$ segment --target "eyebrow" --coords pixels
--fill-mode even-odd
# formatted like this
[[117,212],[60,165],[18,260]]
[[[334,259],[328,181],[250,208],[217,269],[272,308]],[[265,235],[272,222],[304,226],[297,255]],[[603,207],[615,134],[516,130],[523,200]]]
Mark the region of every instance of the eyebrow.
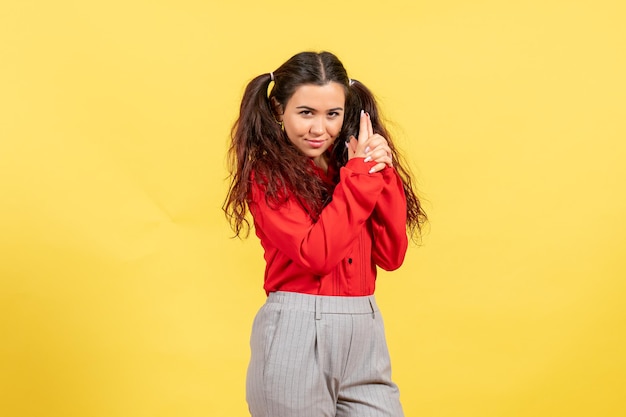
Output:
[[[317,110],[313,108],[308,106],[297,106],[296,109],[301,109],[315,111]],[[337,108],[333,108],[326,110],[329,111],[341,111],[345,110],[341,107],[335,107]]]

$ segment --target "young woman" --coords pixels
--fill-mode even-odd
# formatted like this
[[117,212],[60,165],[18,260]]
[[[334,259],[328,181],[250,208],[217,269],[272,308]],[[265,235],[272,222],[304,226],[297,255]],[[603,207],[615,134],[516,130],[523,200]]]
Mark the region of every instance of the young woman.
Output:
[[377,267],[392,271],[402,264],[407,246],[407,229],[415,237],[426,217],[412,187],[411,179],[381,120],[373,95],[362,83],[349,79],[341,62],[331,53],[304,52],[294,56],[273,72],[257,76],[247,86],[242,101],[238,120],[233,128],[230,151],[231,183],[224,209],[237,236],[249,231],[247,211],[251,212],[256,233],[265,251],[266,266],[264,288],[269,297],[254,320],[251,339],[251,357],[247,378],[247,400],[252,417],[397,417],[403,415],[397,387],[393,382],[381,315],[373,297]]

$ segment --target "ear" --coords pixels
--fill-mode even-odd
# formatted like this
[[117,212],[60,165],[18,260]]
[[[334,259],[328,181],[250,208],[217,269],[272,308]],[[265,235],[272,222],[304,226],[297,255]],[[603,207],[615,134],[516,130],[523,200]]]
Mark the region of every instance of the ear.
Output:
[[281,122],[282,121],[282,117],[284,113],[284,110],[281,104],[277,101],[275,97],[271,97],[270,101],[273,112],[277,120],[277,121]]

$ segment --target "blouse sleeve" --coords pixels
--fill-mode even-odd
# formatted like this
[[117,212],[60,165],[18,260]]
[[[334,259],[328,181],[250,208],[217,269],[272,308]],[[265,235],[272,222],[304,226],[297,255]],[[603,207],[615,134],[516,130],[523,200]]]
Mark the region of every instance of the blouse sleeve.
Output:
[[256,230],[274,246],[295,262],[303,266],[318,275],[326,275],[344,258],[351,245],[372,213],[385,186],[386,179],[381,173],[371,174],[367,173],[375,162],[364,163],[362,158],[352,158],[340,171],[340,180],[334,191],[332,201],[323,209],[317,222],[313,222],[299,203],[292,198],[277,208],[268,207],[263,187],[253,181],[250,210],[254,218]]
[[408,244],[406,229],[406,198],[402,181],[394,168],[386,168],[381,172],[384,184],[375,206],[372,218],[373,239],[372,254],[375,263],[382,268],[389,271],[397,269],[402,265],[406,252]]

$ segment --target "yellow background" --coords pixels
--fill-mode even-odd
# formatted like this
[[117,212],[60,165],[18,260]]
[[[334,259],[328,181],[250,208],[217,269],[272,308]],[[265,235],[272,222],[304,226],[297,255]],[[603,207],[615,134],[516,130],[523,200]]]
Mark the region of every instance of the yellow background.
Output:
[[377,293],[384,312],[394,371],[407,416],[442,417],[626,416],[626,185],[626,52],[625,7],[620,0],[440,1],[147,1],[23,1],[4,2],[0,8],[0,415],[10,417],[247,416],[244,389],[251,321],[264,299],[262,253],[256,237],[234,241],[220,209],[226,189],[225,151],[245,83],[302,50],[331,50],[342,59],[350,74],[376,91],[399,143],[412,163],[431,223],[420,247],[410,247],[404,266],[398,272],[381,274]]

